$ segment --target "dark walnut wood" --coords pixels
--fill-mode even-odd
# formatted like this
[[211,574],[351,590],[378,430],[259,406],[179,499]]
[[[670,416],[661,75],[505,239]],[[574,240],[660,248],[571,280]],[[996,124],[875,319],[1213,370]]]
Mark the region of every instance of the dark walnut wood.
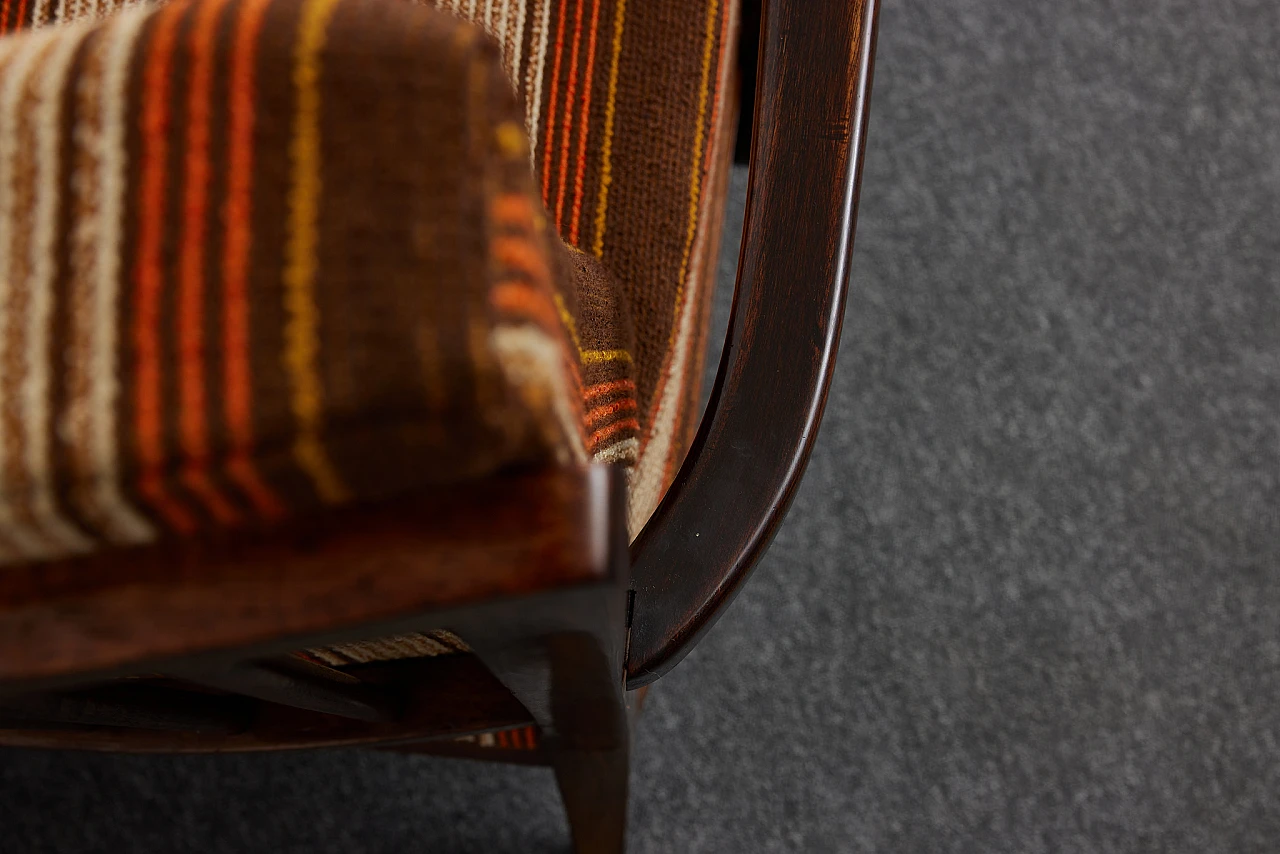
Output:
[[[6,569],[0,573],[0,696],[147,670],[199,678],[200,673],[225,688],[228,668],[308,647],[382,636],[415,629],[447,627],[455,617],[474,620],[473,609],[612,582],[617,569],[611,539],[623,499],[620,474],[604,466],[581,471],[550,471],[440,488],[409,499],[319,515],[278,529],[230,532],[69,560]],[[283,677],[241,672],[238,678],[256,694],[284,689]]]
[[763,552],[789,506],[816,437],[837,352],[847,288],[865,136],[878,4],[875,0],[766,0],[764,5],[749,187],[740,262],[729,332],[706,416],[672,488],[632,547],[635,602],[626,680],[629,688],[644,686],[672,668],[723,611]]
[[[616,715],[605,702],[580,719],[549,713],[534,698],[595,691],[620,704],[628,574],[623,477],[611,467],[543,472],[437,489],[404,501],[344,511],[337,520],[311,520],[273,531],[240,531],[198,541],[28,567],[0,575],[0,744],[138,751],[223,751],[361,744],[415,744],[539,722],[545,727],[541,755],[550,761],[600,714],[613,726]],[[444,627],[508,664],[498,675],[519,684],[514,694],[471,654],[334,669],[287,655],[296,649]],[[557,653],[570,637],[581,639],[612,675],[601,688],[601,668],[580,668]],[[512,661],[552,662],[522,669]]]
[[[628,553],[622,474],[608,467],[529,473],[440,488],[401,501],[344,509],[271,529],[236,531],[0,571],[0,745],[155,752],[257,750],[349,745],[482,758],[487,752],[451,738],[537,724],[537,748],[488,752],[493,759],[548,764],[555,770],[579,853],[624,850],[632,717],[643,687],[676,664],[738,591],[786,512],[816,436],[836,354],[848,281],[875,35],[877,0],[765,0],[745,230],[731,325],[707,416],[673,487]],[[435,628],[453,629],[476,653],[335,669],[289,657],[295,650]]]
[[[363,744],[429,751],[425,742],[537,722],[539,747],[521,760],[552,765],[564,797],[577,852],[597,854],[624,850],[631,721],[623,686],[629,577],[622,476],[618,469],[594,468],[588,471],[549,473],[419,496],[410,502],[342,514],[342,525],[309,525],[299,532],[242,533],[199,544],[134,551],[124,563],[117,555],[43,566],[48,575],[20,572],[0,600],[0,744],[132,751],[197,752]],[[437,627],[451,628],[477,653],[338,670],[280,656],[282,650]],[[98,682],[126,671],[163,674],[163,678],[118,679],[102,687],[67,689],[63,682]],[[59,641],[42,652],[30,639]],[[88,583],[71,584],[77,571]]]
[[491,671],[520,699],[539,725],[542,749],[555,773],[569,819],[576,851],[580,854],[620,854],[624,850],[630,765],[631,723],[624,686],[624,626],[627,597],[625,586],[595,593],[591,620],[542,635],[536,644],[512,634],[509,627],[492,623],[477,627],[465,636]]

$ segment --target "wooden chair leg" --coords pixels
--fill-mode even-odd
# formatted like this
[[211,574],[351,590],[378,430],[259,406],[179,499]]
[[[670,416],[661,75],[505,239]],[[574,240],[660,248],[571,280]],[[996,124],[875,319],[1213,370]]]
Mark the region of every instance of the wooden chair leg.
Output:
[[546,640],[552,667],[551,705],[554,734],[549,740],[550,755],[568,817],[576,854],[620,854],[624,851],[630,763],[631,731],[622,684],[621,665],[606,660],[599,646],[587,634],[556,635]]
[[565,807],[577,854],[622,854],[625,850],[625,841],[629,772],[629,744],[614,750],[600,751],[561,749],[554,751],[552,760],[557,781]]
[[507,643],[489,630],[463,636],[494,674],[522,702],[540,726],[542,743],[553,767],[563,797],[577,854],[623,854],[625,842],[631,732],[623,682],[624,609],[625,591],[614,591],[573,609],[575,629],[550,631],[530,645],[527,634],[520,643]]

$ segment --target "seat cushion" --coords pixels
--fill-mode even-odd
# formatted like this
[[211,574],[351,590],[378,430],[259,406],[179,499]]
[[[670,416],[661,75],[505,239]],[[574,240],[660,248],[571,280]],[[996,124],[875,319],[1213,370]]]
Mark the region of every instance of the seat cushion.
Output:
[[[201,0],[179,12],[86,30],[84,23],[134,3],[17,0],[0,8],[0,32],[36,28],[64,46],[54,69],[38,47],[15,69],[29,80],[0,121],[21,135],[34,101],[57,89],[109,89],[60,103],[47,133],[73,140],[82,126],[106,140],[66,152],[44,209],[71,213],[54,219],[53,264],[29,286],[54,290],[52,302],[92,299],[62,256],[75,249],[86,267],[80,280],[117,279],[98,302],[117,301],[114,329],[94,340],[83,311],[34,342],[75,340],[83,358],[48,365],[54,378],[45,423],[80,440],[38,450],[47,462],[14,470],[7,493],[28,490],[45,469],[61,481],[12,512],[21,530],[63,503],[72,518],[62,548],[10,548],[15,555],[41,555],[304,509],[311,503],[379,497],[420,483],[478,476],[519,461],[595,459],[631,467],[631,529],[637,533],[665,491],[692,435],[727,166],[734,0],[439,0],[441,10],[481,25],[493,38],[517,105],[501,92],[493,53],[453,20],[356,0],[327,3],[304,34],[302,1],[247,4]],[[475,266],[495,252],[516,266],[528,261],[517,244],[531,240],[550,281],[540,306]],[[22,222],[50,182],[12,189],[9,215]],[[509,334],[486,326],[502,311],[542,322]],[[85,478],[112,509],[84,510]],[[112,376],[85,404],[74,399],[96,376]],[[85,511],[101,517],[88,538],[74,536]],[[134,298],[156,340],[149,345],[133,318]],[[513,119],[524,123],[526,139],[495,132]],[[313,61],[307,70],[293,61],[306,36]],[[495,134],[487,148],[466,140],[479,127]],[[395,31],[412,20],[427,28],[414,39]],[[568,350],[567,365],[550,370],[556,346]],[[442,51],[452,32],[470,47]],[[97,234],[113,248],[86,255]],[[494,227],[512,229],[505,240],[484,233]],[[501,206],[477,200],[508,193]],[[514,152],[527,146],[527,170]]]
[[[637,433],[625,417],[633,383],[630,359],[598,357],[632,351],[630,319],[598,261],[569,249],[550,232],[534,186],[522,118],[495,48],[478,30],[434,9],[383,0],[199,0],[0,39],[0,543],[9,561],[37,559],[273,518],[323,504],[376,500],[429,483],[476,477],[518,463],[580,463]],[[609,386],[618,411],[584,418],[584,385]]]
[[[0,562],[22,562],[187,534],[205,527],[262,523],[325,504],[377,500],[427,484],[479,477],[513,465],[609,462],[628,467],[633,535],[657,506],[692,436],[728,164],[732,0],[440,0],[440,10],[395,0],[194,0],[165,7],[17,0],[0,8],[0,46]],[[309,651],[308,656],[333,665],[466,651],[458,639],[438,632]]]
[[659,503],[684,456],[700,415],[700,389],[710,305],[736,119],[731,88],[739,0],[435,0],[443,8],[481,24],[502,45],[504,60],[524,107],[539,189],[550,218],[564,241],[601,261],[617,281],[635,325],[634,377],[638,406],[634,472],[630,485],[630,528],[635,535]]

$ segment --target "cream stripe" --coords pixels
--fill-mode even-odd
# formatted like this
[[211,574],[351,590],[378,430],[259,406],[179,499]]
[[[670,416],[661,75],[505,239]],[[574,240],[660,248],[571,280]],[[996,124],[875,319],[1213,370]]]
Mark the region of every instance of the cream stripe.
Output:
[[580,398],[570,393],[567,383],[564,353],[549,336],[537,329],[527,326],[501,326],[494,329],[491,338],[493,350],[511,386],[524,393],[535,411],[547,408],[546,400],[550,398],[551,413],[559,423],[563,436],[549,436],[549,444],[556,448],[560,463],[584,463],[588,460],[581,433]]
[[[28,40],[9,38],[0,40],[0,81],[4,81],[0,94],[0,182],[0,240],[0,330],[6,329],[9,285],[9,268],[12,244],[12,157],[16,152],[15,123],[10,120],[9,101],[13,96],[9,90],[11,85],[21,87],[15,79],[22,70],[16,67]],[[29,537],[25,530],[16,526],[5,483],[6,446],[3,419],[0,419],[0,533],[7,542],[0,544],[0,562],[9,562],[30,554],[38,554],[44,549],[39,542]],[[5,336],[0,333],[0,407],[6,406],[3,383]]]
[[[528,0],[517,0],[514,28],[514,44],[511,62],[511,77],[518,87],[523,52],[524,32],[527,15]],[[527,93],[522,91],[520,94],[523,99]]]
[[499,35],[499,41],[502,47],[502,62],[508,78],[515,84],[517,79],[511,60],[513,54],[510,29],[510,0],[501,0],[501,5],[498,11],[496,30]]
[[144,23],[150,18],[153,10],[135,10],[120,14],[103,33],[105,58],[102,85],[102,133],[97,161],[100,202],[97,213],[97,237],[92,311],[94,319],[89,349],[92,372],[90,409],[90,461],[97,478],[93,496],[108,528],[107,535],[117,541],[131,543],[151,541],[156,536],[153,528],[128,504],[120,489],[117,438],[117,404],[120,393],[118,359],[119,334],[118,311],[126,179],[128,160],[126,144],[127,86],[135,44]]
[[484,11],[484,28],[491,33],[493,32],[492,9],[493,11],[493,0],[485,0]]
[[44,19],[46,15],[49,0],[34,0],[31,23],[30,29],[34,30],[42,28],[45,24]]
[[539,134],[539,121],[542,105],[542,93],[545,70],[545,62],[549,38],[549,26],[551,6],[551,0],[538,0],[541,4],[541,14],[537,19],[535,33],[538,43],[536,49],[531,44],[531,50],[534,60],[529,67],[529,80],[526,89],[529,96],[526,100],[526,124],[530,140],[530,152],[531,162],[536,162],[535,158]]
[[83,25],[62,29],[55,47],[44,62],[36,121],[36,189],[30,266],[29,309],[25,339],[28,370],[22,396],[22,418],[26,434],[27,468],[32,490],[31,511],[37,523],[66,552],[85,551],[92,547],[92,541],[81,533],[57,509],[53,485],[54,467],[50,446],[51,418],[51,331],[55,294],[57,220],[60,200],[61,152],[59,128],[68,73],[81,44],[90,31],[90,27]]
[[[15,406],[15,402],[8,399],[8,390],[17,380],[4,375],[11,361],[7,352],[12,342],[8,333],[11,326],[9,314],[14,283],[15,177],[22,101],[33,66],[53,40],[54,32],[47,32],[12,40],[18,44],[9,66],[4,69],[3,86],[0,90],[0,414]],[[7,420],[0,415],[0,529],[25,558],[47,557],[50,552],[47,544],[26,526],[18,524],[14,513],[19,497],[12,494],[14,486],[8,482],[7,472],[18,461],[8,459],[14,441],[7,433]]]
[[594,463],[607,464],[634,463],[639,449],[639,442],[637,438],[632,437],[610,445],[596,452],[593,457]]
[[72,498],[85,518],[100,530],[104,526],[90,499],[89,492],[97,473],[90,463],[90,449],[93,439],[90,421],[90,406],[93,392],[91,374],[93,368],[90,357],[94,328],[92,308],[95,288],[100,198],[99,174],[102,144],[101,92],[103,68],[103,39],[99,36],[86,52],[76,84],[71,137],[73,145],[70,186],[71,224],[68,239],[66,299],[68,306],[68,331],[64,357],[66,399],[57,432],[68,449],[69,468],[73,482]]

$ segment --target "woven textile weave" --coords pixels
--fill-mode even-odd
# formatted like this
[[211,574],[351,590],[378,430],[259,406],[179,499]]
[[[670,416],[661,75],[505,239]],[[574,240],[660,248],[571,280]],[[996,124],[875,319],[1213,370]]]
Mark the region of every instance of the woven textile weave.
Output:
[[728,116],[724,103],[731,4],[717,0],[661,0],[638,6],[594,0],[443,0],[444,11],[470,18],[492,34],[496,47],[452,16],[393,0],[204,0],[104,16],[104,5],[9,1],[0,6],[3,30],[35,30],[0,40],[0,409],[0,546],[4,560],[30,560],[276,517],[317,504],[383,497],[426,483],[478,476],[518,461],[598,459],[632,466],[632,528],[638,530],[666,487],[689,436],[706,313],[705,269],[714,255]]
[[[494,48],[474,29],[431,9],[377,0],[201,0],[0,40],[0,497],[0,542],[8,560],[35,559],[273,518],[315,505],[382,498],[429,482],[474,477],[521,460],[583,461],[602,444],[583,425],[582,382],[629,384],[626,360],[591,361],[579,325],[610,352],[629,352],[628,326],[603,271],[549,236],[530,176],[526,135]],[[594,291],[579,301],[575,281]]]

